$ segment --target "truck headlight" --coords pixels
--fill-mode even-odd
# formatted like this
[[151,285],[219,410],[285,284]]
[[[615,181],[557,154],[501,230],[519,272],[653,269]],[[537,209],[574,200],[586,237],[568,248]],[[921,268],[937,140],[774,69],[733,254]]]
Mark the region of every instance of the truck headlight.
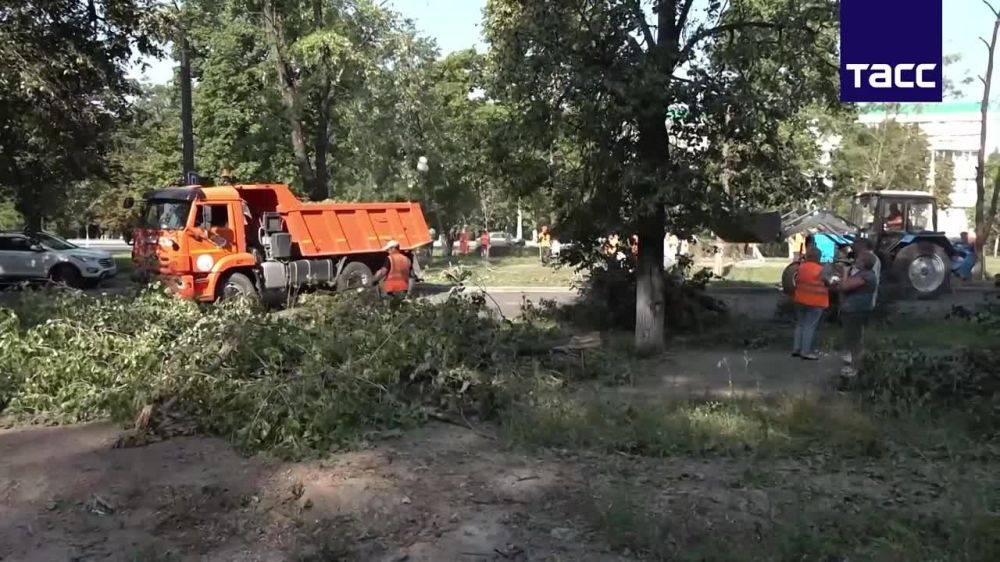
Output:
[[206,254],[202,254],[197,258],[196,262],[196,266],[199,271],[206,272],[211,270],[214,264],[214,258],[210,255]]

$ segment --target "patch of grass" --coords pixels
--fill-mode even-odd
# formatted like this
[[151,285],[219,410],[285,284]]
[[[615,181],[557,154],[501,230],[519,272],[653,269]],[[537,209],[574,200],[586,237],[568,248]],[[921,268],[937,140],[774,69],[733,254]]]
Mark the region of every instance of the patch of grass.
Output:
[[[929,351],[948,351],[961,348],[974,348],[992,345],[997,338],[985,325],[961,319],[902,321],[898,319],[890,318],[885,320],[873,320],[866,329],[865,336],[866,346],[872,349],[879,348],[887,349],[904,347],[925,349]],[[843,328],[835,323],[825,322],[818,333],[818,339],[821,347],[828,350],[843,350]]]
[[669,538],[673,522],[648,512],[644,507],[637,492],[624,487],[613,489],[609,494],[599,495],[588,508],[587,513],[595,529],[603,535],[611,548],[617,551],[637,551],[655,559],[669,559],[674,550],[670,543]]
[[527,286],[531,287],[570,286],[575,278],[573,268],[541,264],[537,255],[527,256],[510,256],[491,258],[487,261],[475,255],[446,258],[436,258],[427,264],[422,264],[423,273],[426,281],[434,283],[450,283],[446,273],[450,268],[459,267],[466,268],[470,276],[468,283],[473,285],[488,286]]
[[[775,507],[768,521],[743,513],[743,518],[708,518],[716,522],[709,529],[692,523],[690,515],[697,513],[699,518],[709,516],[699,498],[693,496],[683,505],[658,505],[654,494],[632,485],[617,485],[606,491],[599,491],[581,511],[592,529],[600,533],[612,549],[619,552],[639,553],[642,557],[657,560],[680,560],[694,562],[862,560],[880,562],[906,562],[920,560],[967,562],[986,562],[1000,559],[1000,518],[981,503],[960,501],[934,512],[924,513],[902,507],[896,508],[867,504],[851,510],[820,508],[801,500]],[[767,480],[765,484],[766,492],[774,493],[784,486],[781,480]],[[832,490],[817,490],[812,493],[836,493]]]
[[748,400],[667,402],[660,404],[639,406],[621,402],[566,398],[540,393],[527,404],[515,406],[511,414],[506,417],[504,427],[509,439],[521,445],[566,448],[576,448],[657,457],[684,454],[725,453],[782,454],[818,449],[833,450],[845,455],[872,455],[880,452],[880,435],[873,421],[848,402],[801,398],[764,401]]
[[128,278],[134,268],[131,256],[131,254],[117,254],[113,255],[118,271],[117,275],[121,277]]
[[[732,267],[722,278],[712,281],[712,285],[719,287],[733,286],[737,287],[758,285],[773,286],[780,285],[782,273],[789,263],[787,259],[781,258],[769,258],[764,263],[754,267]],[[699,266],[712,267],[712,263],[700,263]]]

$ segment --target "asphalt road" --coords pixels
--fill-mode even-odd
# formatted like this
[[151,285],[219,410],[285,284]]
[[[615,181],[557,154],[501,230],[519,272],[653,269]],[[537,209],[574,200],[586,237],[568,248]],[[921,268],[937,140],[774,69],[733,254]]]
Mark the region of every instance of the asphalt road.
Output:
[[[892,304],[896,313],[913,317],[942,317],[958,307],[971,311],[989,303],[1000,307],[1000,291],[995,289],[966,287],[955,290],[950,294],[934,300],[897,301]],[[709,294],[725,303],[732,315],[745,317],[754,320],[774,319],[786,298],[778,289],[765,287],[743,287],[709,288]],[[507,317],[519,316],[523,302],[530,301],[537,304],[544,300],[554,301],[558,304],[570,304],[579,296],[568,287],[485,287],[488,303]],[[433,300],[444,300],[452,287],[444,285],[422,284],[416,290],[417,296]],[[117,280],[90,291],[112,295],[127,289],[129,283]],[[3,290],[0,294],[0,304],[15,293]],[[465,287],[464,293],[484,292],[483,288]]]

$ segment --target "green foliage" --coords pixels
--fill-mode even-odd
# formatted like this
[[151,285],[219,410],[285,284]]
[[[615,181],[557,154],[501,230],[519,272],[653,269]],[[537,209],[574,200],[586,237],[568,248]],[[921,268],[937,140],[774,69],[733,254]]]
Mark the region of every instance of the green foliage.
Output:
[[67,197],[67,185],[87,178],[106,176],[115,123],[128,115],[129,96],[135,90],[124,74],[136,47],[143,54],[153,51],[146,26],[149,2],[145,0],[96,0],[89,2],[58,0],[4,0],[0,5],[4,28],[0,38],[0,180],[0,192],[14,200],[18,210],[32,227],[38,227],[43,217],[51,215]]
[[[562,319],[604,329],[631,329],[635,327],[636,285],[636,256],[621,254],[609,256],[600,251],[593,251],[579,246],[573,250],[579,263],[578,268],[589,272],[578,284],[580,298],[559,313]],[[667,311],[665,328],[674,333],[698,331],[717,320],[725,314],[725,305],[706,294],[707,283],[714,277],[708,268],[696,269],[691,258],[679,255],[678,262],[663,274],[664,303]]]
[[[486,35],[492,46],[490,56],[497,71],[498,96],[515,104],[532,128],[521,142],[542,154],[553,170],[541,178],[559,207],[561,223],[575,241],[590,241],[625,226],[633,228],[658,205],[669,205],[667,221],[672,231],[683,235],[700,229],[729,208],[783,203],[792,197],[814,193],[819,184],[795,165],[796,151],[811,145],[815,154],[818,139],[805,134],[815,123],[801,116],[807,107],[825,107],[836,96],[831,63],[836,53],[835,13],[830,2],[770,1],[709,2],[700,18],[693,15],[689,3],[666,0],[653,2],[572,0],[545,2],[492,0],[487,4]],[[687,104],[688,115],[666,129],[663,117],[675,103]],[[684,78],[674,77],[684,68]]]
[[930,412],[945,407],[962,409],[971,416],[975,424],[985,431],[1000,426],[1000,376],[995,365],[995,357],[999,350],[994,347],[974,347],[945,352],[893,347],[890,340],[886,346],[866,354],[864,368],[856,380],[850,381],[849,388],[859,391],[881,406],[895,412]]
[[[289,127],[283,113],[268,44],[263,40],[260,22],[233,2],[203,3],[187,3],[191,12],[187,36],[195,52],[192,62],[197,81],[193,95],[194,128],[196,139],[196,165],[203,177],[220,181],[224,175],[232,180],[246,182],[266,181],[283,182],[302,186],[296,175],[291,146]],[[172,179],[180,174],[179,139],[179,118],[176,94],[172,93],[172,108],[175,116],[169,127],[172,146],[162,147],[172,152],[175,163]]]
[[940,208],[947,208],[951,206],[952,202],[952,193],[954,189],[955,179],[955,170],[954,159],[951,152],[942,152],[937,158],[935,164],[933,182],[933,192]]
[[6,199],[0,199],[0,229],[15,229],[23,226],[23,217],[18,213],[12,200]]
[[899,122],[892,118],[893,105],[886,106],[886,120],[874,125],[853,123],[844,130],[842,144],[834,155],[832,164],[834,179],[838,190],[846,194],[875,189],[926,189],[930,172],[930,158],[929,145],[926,137],[917,124]]
[[355,443],[367,432],[412,425],[424,420],[428,412],[471,412],[492,416],[505,400],[504,385],[517,376],[519,348],[526,342],[536,345],[547,333],[531,325],[499,324],[483,313],[484,301],[452,298],[443,304],[410,303],[394,314],[378,305],[350,299],[311,295],[296,308],[272,315],[237,305],[202,307],[149,290],[134,299],[96,299],[75,294],[26,294],[10,309],[2,309],[0,370],[6,374],[0,396],[6,414],[38,421],[74,422],[110,416],[118,420],[131,420],[144,405],[169,408],[195,423],[199,430],[225,437],[245,452],[267,449],[293,458]]

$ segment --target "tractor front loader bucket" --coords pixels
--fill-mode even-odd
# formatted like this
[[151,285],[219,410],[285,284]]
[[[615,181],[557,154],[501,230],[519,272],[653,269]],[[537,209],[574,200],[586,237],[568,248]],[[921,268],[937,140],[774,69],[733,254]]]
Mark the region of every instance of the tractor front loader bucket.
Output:
[[727,243],[765,243],[780,242],[784,237],[783,233],[782,216],[777,212],[766,212],[762,213],[741,213],[731,215],[725,219],[718,221],[713,227],[714,233]]
[[824,210],[816,210],[805,213],[789,213],[782,215],[777,212],[749,213],[735,213],[717,222],[713,227],[714,232],[724,241],[730,243],[766,243],[781,242],[796,234],[807,234],[824,233],[835,237],[844,243],[848,243],[843,237],[857,232],[858,228],[842,217]]

